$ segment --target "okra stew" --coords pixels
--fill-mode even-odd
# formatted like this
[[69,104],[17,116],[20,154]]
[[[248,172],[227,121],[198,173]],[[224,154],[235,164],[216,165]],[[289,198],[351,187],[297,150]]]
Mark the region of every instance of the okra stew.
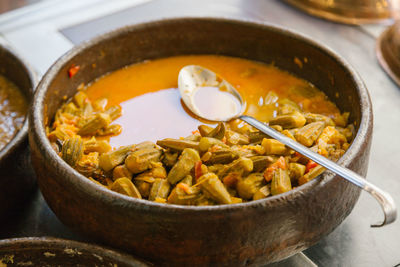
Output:
[[68,164],[92,181],[111,190],[131,197],[164,203],[187,205],[211,205],[239,203],[268,197],[286,192],[315,178],[323,172],[324,168],[243,122],[236,120],[226,123],[210,124],[197,118],[187,110],[181,101],[177,87],[177,77],[180,69],[186,65],[195,64],[211,69],[227,80],[239,90],[246,104],[245,113],[265,122],[288,137],[335,161],[344,154],[355,134],[355,126],[348,122],[349,112],[341,113],[333,102],[329,101],[326,95],[311,84],[273,66],[244,59],[212,55],[178,56],[147,61],[129,66],[106,75],[87,85],[81,85],[74,96],[60,107],[48,132],[48,137],[53,147]]

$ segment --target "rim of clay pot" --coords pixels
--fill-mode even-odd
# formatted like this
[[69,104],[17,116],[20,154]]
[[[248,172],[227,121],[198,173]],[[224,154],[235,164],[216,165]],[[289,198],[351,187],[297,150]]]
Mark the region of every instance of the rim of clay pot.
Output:
[[[20,251],[47,249],[49,253],[55,252],[61,250],[68,254],[74,253],[77,255],[83,255],[81,253],[90,254],[97,258],[106,257],[115,260],[116,262],[130,266],[150,266],[149,264],[136,258],[131,255],[101,246],[96,244],[80,242],[78,241],[58,238],[50,237],[22,237],[20,238],[13,238],[0,240],[0,252],[8,249],[12,249],[16,255]],[[64,251],[67,249],[72,249],[70,250]],[[44,257],[48,257],[45,254]]]
[[75,184],[80,184],[79,188],[87,194],[100,199],[111,206],[117,205],[116,200],[120,199],[127,208],[140,205],[150,207],[154,210],[166,211],[198,212],[202,212],[243,209],[247,207],[285,205],[283,199],[291,201],[311,190],[323,190],[323,186],[333,178],[334,174],[328,171],[307,183],[285,193],[258,200],[235,204],[230,204],[210,206],[189,206],[170,204],[164,204],[141,199],[134,198],[117,193],[96,184],[72,168],[55,152],[51,146],[42,123],[43,119],[44,97],[48,87],[53,79],[69,60],[83,51],[105,40],[111,39],[119,35],[141,29],[145,29],[152,26],[160,25],[182,21],[210,21],[222,23],[246,25],[250,27],[265,29],[279,33],[306,43],[316,49],[320,50],[327,56],[333,59],[346,70],[356,86],[357,93],[360,101],[361,117],[359,128],[355,137],[350,147],[343,156],[339,159],[338,164],[346,167],[356,158],[364,142],[364,138],[372,128],[372,108],[368,92],[363,82],[357,72],[344,59],[331,49],[325,45],[319,43],[304,35],[280,26],[275,25],[254,20],[241,20],[225,18],[203,17],[182,17],[157,20],[153,20],[120,28],[94,38],[79,45],[73,48],[57,60],[50,68],[44,76],[37,88],[35,94],[30,115],[30,120],[35,123],[31,125],[31,130],[39,142],[39,148],[41,152],[55,168],[61,168],[66,176]]
[[387,28],[378,38],[375,49],[376,55],[380,65],[392,80],[400,87],[400,38],[396,39],[396,35],[400,28],[400,20]]
[[[35,87],[38,83],[38,79],[37,75],[31,66],[24,60],[14,51],[8,46],[0,43],[0,50],[2,50],[6,53],[12,56],[23,67],[23,71],[28,75],[31,85],[30,92],[25,92],[25,89],[19,88],[25,96],[29,105],[32,100],[34,92]],[[21,128],[9,142],[0,150],[0,163],[6,158],[14,152],[27,137],[28,133],[29,121],[29,110],[28,108],[25,117],[24,122]]]

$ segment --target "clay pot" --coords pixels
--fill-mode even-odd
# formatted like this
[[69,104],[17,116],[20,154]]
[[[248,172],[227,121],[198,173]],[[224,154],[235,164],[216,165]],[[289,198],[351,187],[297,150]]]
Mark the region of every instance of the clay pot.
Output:
[[[6,218],[5,214],[12,209],[18,209],[20,205],[26,200],[32,191],[36,184],[34,176],[34,172],[30,162],[30,156],[28,144],[28,119],[26,118],[22,127],[10,142],[0,150],[0,218]],[[0,74],[17,85],[27,99],[29,103],[33,95],[33,90],[37,83],[36,75],[26,63],[7,47],[0,45]]]
[[[79,84],[88,83],[105,74],[130,64],[148,59],[187,54],[215,54],[239,57],[273,64],[311,82],[324,91],[342,110],[351,112],[350,121],[356,121],[357,134],[350,148],[338,163],[365,176],[367,170],[372,130],[372,111],[368,93],[358,74],[340,57],[322,45],[291,31],[266,24],[244,21],[210,18],[179,18],[161,20],[122,28],[77,46],[62,57],[50,68],[38,86],[31,113],[30,138],[33,160],[40,188],[47,202],[62,222],[84,234],[113,246],[124,249],[158,264],[215,265],[238,266],[263,264],[281,260],[303,250],[316,243],[339,225],[352,210],[360,194],[360,189],[328,172],[316,179],[291,191],[265,199],[239,204],[201,207],[168,205],[127,197],[98,186],[77,172],[62,160],[51,147],[46,135],[45,129],[66,97],[74,95]],[[81,66],[79,72],[71,78],[66,73],[73,64]]]
[[101,247],[97,245],[88,244],[69,240],[45,237],[40,238],[36,237],[18,238],[0,240],[0,263],[7,264],[3,266],[121,266],[140,267],[151,266],[147,263],[139,260],[129,255],[116,251]]

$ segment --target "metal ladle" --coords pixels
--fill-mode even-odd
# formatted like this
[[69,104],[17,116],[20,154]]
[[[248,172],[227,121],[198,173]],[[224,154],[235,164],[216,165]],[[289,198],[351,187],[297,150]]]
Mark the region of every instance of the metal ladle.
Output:
[[[371,225],[371,227],[380,227],[384,225],[392,223],[397,218],[397,210],[393,198],[386,192],[366,180],[356,173],[346,168],[342,167],[330,160],[287,137],[265,124],[250,116],[242,115],[245,109],[243,99],[237,90],[230,84],[208,69],[195,65],[189,65],[182,68],[179,73],[178,80],[178,85],[182,99],[188,108],[196,115],[207,120],[214,121],[228,121],[234,119],[240,119],[305,156],[310,159],[342,177],[371,194],[379,203],[383,210],[385,218],[383,222]],[[207,101],[200,101],[203,94]],[[223,104],[223,108],[218,107]]]

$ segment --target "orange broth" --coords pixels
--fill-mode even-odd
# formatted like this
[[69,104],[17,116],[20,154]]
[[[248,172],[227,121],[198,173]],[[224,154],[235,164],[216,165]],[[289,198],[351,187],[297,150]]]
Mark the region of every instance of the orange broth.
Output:
[[200,65],[217,73],[235,87],[241,94],[246,104],[245,114],[254,116],[260,120],[268,122],[271,117],[276,116],[277,108],[275,104],[264,104],[266,95],[271,91],[275,92],[280,99],[287,98],[295,102],[306,112],[313,112],[333,117],[339,114],[338,109],[325,95],[311,84],[273,66],[245,59],[213,55],[193,55],[189,56],[177,56],[147,61],[129,66],[106,75],[87,86],[87,94],[92,101],[101,98],[108,98],[108,105],[121,104],[124,114],[114,122],[122,125],[123,129],[120,135],[111,137],[110,142],[113,147],[135,143],[148,140],[154,141],[168,137],[177,138],[189,135],[202,123],[186,110],[181,102],[177,82],[179,70],[186,65]]

